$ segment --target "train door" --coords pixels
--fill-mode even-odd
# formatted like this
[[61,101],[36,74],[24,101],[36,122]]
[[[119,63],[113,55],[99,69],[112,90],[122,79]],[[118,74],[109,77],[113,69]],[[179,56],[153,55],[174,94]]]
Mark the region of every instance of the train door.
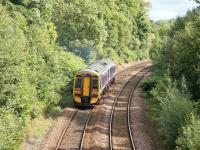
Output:
[[86,97],[90,96],[90,77],[84,77],[83,84],[83,96]]

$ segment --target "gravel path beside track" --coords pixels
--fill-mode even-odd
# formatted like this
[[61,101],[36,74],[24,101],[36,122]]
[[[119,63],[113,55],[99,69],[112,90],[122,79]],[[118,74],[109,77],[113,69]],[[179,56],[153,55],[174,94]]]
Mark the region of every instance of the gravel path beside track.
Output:
[[[145,104],[144,97],[143,93],[141,89],[137,88],[134,93],[133,100],[132,98],[130,110],[131,114],[130,115],[131,127],[135,144],[136,146],[136,150],[159,150],[161,149],[160,146],[159,146],[156,138],[155,129],[154,123],[149,119],[148,114],[147,115],[148,110]],[[149,75],[146,75],[146,76],[143,80],[144,81],[147,77]]]

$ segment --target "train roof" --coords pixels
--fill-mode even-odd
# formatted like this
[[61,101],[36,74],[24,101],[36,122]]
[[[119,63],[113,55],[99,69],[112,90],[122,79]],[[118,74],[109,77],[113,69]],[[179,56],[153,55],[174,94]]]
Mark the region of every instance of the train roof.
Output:
[[107,68],[113,65],[115,65],[115,64],[112,60],[108,59],[102,59],[102,60],[95,62],[97,63],[90,64],[87,68],[80,71],[80,72],[87,71],[92,71],[94,73],[95,71],[96,74],[100,74],[104,72]]

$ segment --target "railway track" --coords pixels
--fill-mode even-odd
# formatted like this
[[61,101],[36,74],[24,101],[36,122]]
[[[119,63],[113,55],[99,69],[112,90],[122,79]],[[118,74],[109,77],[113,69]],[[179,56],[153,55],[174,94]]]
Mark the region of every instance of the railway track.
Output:
[[71,118],[69,120],[65,125],[65,127],[56,145],[56,146],[55,150],[59,150],[62,148],[60,147],[63,140],[64,136],[65,135],[67,130],[69,127],[71,122],[78,111],[76,110],[77,111],[73,112],[73,114]]
[[109,136],[110,144],[109,142],[110,149],[109,147],[110,150],[117,149],[130,149],[134,150],[136,149],[135,146],[131,129],[130,118],[130,103],[132,99],[133,95],[134,92],[137,86],[147,72],[146,69],[144,69],[137,74],[135,75],[123,85],[122,89],[118,94],[115,99],[113,105],[110,118],[110,131]]
[[[80,149],[80,150],[84,149],[84,141],[85,135],[88,125],[89,122],[92,115],[93,108],[89,110],[76,110],[73,115],[66,124],[64,129],[58,141],[55,149],[57,150],[74,149]],[[133,69],[143,68],[142,67],[146,66],[147,63],[149,63],[149,62],[145,62],[143,63],[137,64],[121,71],[117,73],[116,77],[123,78],[124,76],[124,72],[126,72],[127,77],[131,71],[132,73]],[[79,132],[78,133],[75,131],[79,130]],[[76,136],[72,134],[76,133]],[[80,122],[78,121],[83,120]],[[78,124],[76,123],[79,122]],[[73,138],[74,137],[76,138]]]
[[81,144],[80,143],[81,140],[83,135],[84,135],[84,132],[81,132],[85,130],[87,123],[92,112],[93,108],[92,109],[86,110],[79,110],[77,109],[74,113],[72,117],[68,123],[67,123],[65,128],[59,139],[55,149],[58,150],[76,149],[80,149]]
[[80,147],[79,145],[79,150],[82,150],[83,148],[83,144],[85,135],[88,125],[90,119],[92,115],[92,110],[88,116],[88,118],[84,127],[83,133],[81,138]]
[[147,65],[150,61],[145,61],[147,62],[144,62],[134,65],[122,70],[115,75],[118,76],[122,74],[126,71],[126,72],[130,72],[134,69],[142,68],[142,67]]

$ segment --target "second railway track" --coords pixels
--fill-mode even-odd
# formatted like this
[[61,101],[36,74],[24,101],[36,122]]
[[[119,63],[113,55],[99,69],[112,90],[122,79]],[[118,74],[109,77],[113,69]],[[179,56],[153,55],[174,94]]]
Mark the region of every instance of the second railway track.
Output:
[[117,149],[131,149],[135,150],[136,148],[134,142],[132,133],[131,129],[130,118],[130,103],[133,97],[133,95],[134,91],[139,83],[147,72],[146,68],[135,75],[129,80],[125,83],[121,90],[116,97],[113,104],[110,120],[110,150]]

